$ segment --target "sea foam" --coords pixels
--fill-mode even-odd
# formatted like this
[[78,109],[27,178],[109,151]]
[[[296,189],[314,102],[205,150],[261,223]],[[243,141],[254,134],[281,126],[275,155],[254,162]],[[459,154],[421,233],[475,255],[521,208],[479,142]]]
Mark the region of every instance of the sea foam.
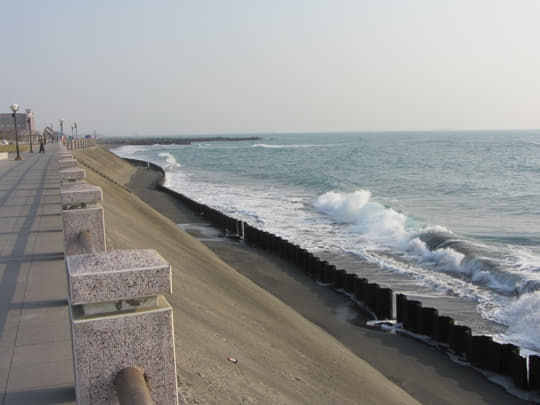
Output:
[[165,168],[171,168],[169,167],[178,168],[182,166],[177,162],[176,157],[171,154],[172,153],[167,152],[160,152],[158,156],[164,158],[167,164],[167,167]]
[[505,338],[520,345],[540,352],[540,291],[536,291],[522,295],[508,306],[499,310],[498,316],[509,326],[505,333]]
[[349,193],[330,191],[319,196],[313,204],[318,211],[327,215],[338,223],[347,225],[349,233],[358,235],[369,249],[382,251],[387,250],[434,270],[469,280],[477,285],[485,286],[505,294],[515,294],[524,282],[521,275],[509,273],[493,261],[483,257],[485,247],[470,241],[464,241],[451,231],[440,225],[428,225],[411,219],[406,215],[372,200],[371,191],[362,189]]

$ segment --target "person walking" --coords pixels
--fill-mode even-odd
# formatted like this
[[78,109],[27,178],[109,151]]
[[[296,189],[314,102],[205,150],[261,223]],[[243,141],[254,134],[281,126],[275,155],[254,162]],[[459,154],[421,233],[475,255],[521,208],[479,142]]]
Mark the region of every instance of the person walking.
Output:
[[44,142],[44,138],[42,135],[40,138],[40,146],[39,153],[45,153]]

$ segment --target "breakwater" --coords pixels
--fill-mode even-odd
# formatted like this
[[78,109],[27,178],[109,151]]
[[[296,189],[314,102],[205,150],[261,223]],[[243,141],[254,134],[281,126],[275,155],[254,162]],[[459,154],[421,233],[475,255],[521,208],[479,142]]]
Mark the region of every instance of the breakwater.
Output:
[[162,173],[162,182],[157,185],[158,189],[180,200],[196,213],[228,235],[243,240],[248,244],[263,249],[292,263],[301,271],[308,275],[315,281],[348,296],[354,301],[370,311],[376,319],[394,322],[397,330],[428,341],[442,351],[447,352],[450,356],[475,368],[480,369],[493,380],[495,375],[504,376],[503,380],[496,378],[509,389],[532,390],[537,392],[540,388],[540,356],[524,355],[516,345],[495,342],[492,337],[483,335],[473,335],[471,329],[465,325],[458,324],[450,317],[438,314],[437,309],[423,306],[420,301],[412,300],[402,294],[397,294],[391,289],[373,282],[356,274],[351,274],[320,258],[293,242],[258,228],[221,212],[164,186],[165,173],[161,166],[129,158],[129,161],[143,167],[150,167]]
[[153,137],[149,138],[143,137],[144,138],[130,137],[108,137],[99,139],[99,144],[129,145],[156,145],[154,144],[167,145],[173,144],[182,145],[188,145],[199,142],[226,142],[261,140],[262,138],[254,136],[246,137],[233,137],[216,136],[212,137]]

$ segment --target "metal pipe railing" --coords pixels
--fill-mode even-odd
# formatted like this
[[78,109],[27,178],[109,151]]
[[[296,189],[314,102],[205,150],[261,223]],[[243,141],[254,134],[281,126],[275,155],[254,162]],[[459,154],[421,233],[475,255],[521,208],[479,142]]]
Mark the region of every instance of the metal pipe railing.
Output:
[[114,384],[118,397],[120,405],[155,405],[150,394],[144,375],[140,369],[136,367],[127,367],[119,371],[115,379]]

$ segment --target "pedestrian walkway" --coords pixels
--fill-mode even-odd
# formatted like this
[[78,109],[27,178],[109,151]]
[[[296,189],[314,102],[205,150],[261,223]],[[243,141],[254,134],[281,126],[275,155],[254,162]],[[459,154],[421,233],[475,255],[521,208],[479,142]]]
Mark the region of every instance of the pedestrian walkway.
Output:
[[24,153],[22,161],[14,161],[10,154],[9,160],[0,160],[0,404],[75,404],[72,352],[67,302],[67,286],[63,247],[63,235],[56,153],[58,144],[47,144],[46,154]]

